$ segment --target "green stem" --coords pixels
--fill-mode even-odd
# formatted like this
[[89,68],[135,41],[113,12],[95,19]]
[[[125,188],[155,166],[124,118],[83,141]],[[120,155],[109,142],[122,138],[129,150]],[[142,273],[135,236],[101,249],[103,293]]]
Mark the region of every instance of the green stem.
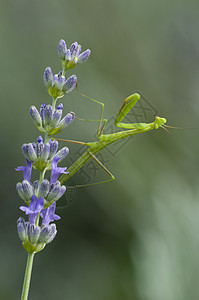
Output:
[[44,144],[48,143],[49,139],[49,135],[46,131],[44,138]]
[[25,274],[24,279],[22,294],[21,296],[21,300],[27,300],[28,298],[30,284],[32,269],[33,263],[34,253],[28,253],[28,256],[27,261]]
[[62,75],[63,76],[65,76],[66,71],[64,66],[62,65],[63,66]]
[[57,102],[57,98],[53,98],[52,105],[52,109],[54,113],[56,102]]

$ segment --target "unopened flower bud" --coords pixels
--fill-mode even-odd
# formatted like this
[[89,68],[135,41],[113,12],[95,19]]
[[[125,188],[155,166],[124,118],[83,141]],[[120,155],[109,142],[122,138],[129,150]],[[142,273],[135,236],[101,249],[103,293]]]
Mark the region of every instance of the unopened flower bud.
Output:
[[48,159],[50,151],[50,144],[48,143],[47,142],[44,146],[41,156],[40,156],[42,161],[46,162]]
[[58,45],[58,54],[61,60],[64,60],[65,58],[66,53],[67,49],[65,41],[62,39],[61,39]]
[[52,83],[53,75],[52,71],[50,67],[47,67],[44,72],[43,79],[44,79],[44,83],[48,89],[50,87]]
[[77,63],[80,64],[87,60],[89,57],[91,52],[90,49],[85,50],[82,54],[80,54],[77,58]]
[[33,162],[37,160],[37,155],[35,150],[36,146],[35,148],[35,143],[29,143],[28,146],[28,154],[31,162],[32,161]]
[[38,240],[40,235],[41,229],[40,227],[33,224],[29,224],[28,222],[27,229],[27,233],[29,241],[32,244],[36,244]]
[[56,153],[58,148],[58,142],[55,140],[51,141],[50,139],[49,144],[50,142],[50,148],[49,159],[52,159]]
[[56,84],[57,89],[60,89],[61,90],[65,82],[65,76],[60,76],[58,79],[57,83]]
[[69,48],[66,52],[65,57],[65,61],[70,61],[71,59],[71,53]]
[[47,179],[43,179],[45,180],[42,180],[39,191],[39,193],[38,197],[42,197],[45,198],[49,192],[49,181]]
[[81,52],[81,45],[79,43],[77,51],[77,56],[79,56]]
[[62,197],[66,190],[66,186],[62,185],[64,186],[61,186],[60,190],[56,197],[55,196],[54,201],[56,201],[60,199]]
[[55,74],[53,77],[52,81],[52,85],[53,87],[56,83],[57,84],[59,78],[58,74]]
[[62,120],[59,125],[60,126],[62,126],[62,129],[69,125],[74,119],[75,117],[74,113],[68,113]]
[[50,125],[52,118],[52,107],[51,105],[47,105],[44,110],[44,125],[46,126]]
[[33,162],[37,160],[37,156],[36,152],[34,148],[34,145],[31,143],[27,144],[23,144],[22,146],[22,150],[24,155],[29,161]]
[[51,123],[51,127],[54,128],[56,127],[61,119],[62,115],[62,109],[56,109],[53,114]]
[[22,147],[22,151],[26,159],[30,160],[28,152],[28,144],[23,144]]
[[17,229],[19,237],[22,242],[26,242],[25,241],[27,237],[27,233],[26,224],[24,219],[20,217],[17,221]]
[[61,187],[60,184],[51,184],[50,189],[50,191],[47,197],[46,198],[47,201],[50,202],[52,201],[59,196],[61,191]]
[[37,139],[37,143],[36,148],[37,157],[39,157],[41,154],[43,150],[44,146],[43,141],[43,139],[40,135]]
[[22,185],[19,181],[16,186],[17,191],[20,197],[25,201],[27,201],[27,199],[24,193]]
[[35,106],[31,106],[30,109],[30,115],[34,122],[37,127],[41,127],[42,125],[42,120],[40,115],[38,111]]
[[33,185],[33,194],[36,195],[38,194],[39,184],[39,180],[35,180],[37,181],[34,181],[32,187]]
[[51,242],[55,237],[57,233],[56,226],[55,224],[50,224],[52,225],[47,225],[42,228],[41,231],[40,236],[38,241],[39,243],[43,243],[47,244]]
[[69,151],[68,147],[64,147],[58,151],[56,155],[56,157],[60,158],[59,161],[60,162],[66,157],[69,152]]
[[31,184],[26,180],[24,180],[23,179],[22,184],[23,191],[27,199],[31,199],[31,198],[33,194],[33,188]]
[[71,58],[73,58],[77,55],[78,49],[78,44],[79,43],[75,42],[71,45],[70,50],[71,54]]
[[77,79],[76,75],[73,75],[68,78],[63,86],[62,90],[64,93],[68,93],[71,92],[74,88],[76,84],[77,80]]

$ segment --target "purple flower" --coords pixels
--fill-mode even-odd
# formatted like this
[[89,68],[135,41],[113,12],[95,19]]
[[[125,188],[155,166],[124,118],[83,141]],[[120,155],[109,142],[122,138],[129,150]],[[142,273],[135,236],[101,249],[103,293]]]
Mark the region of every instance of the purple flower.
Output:
[[38,199],[34,194],[31,198],[31,201],[29,207],[23,206],[20,207],[20,210],[24,211],[27,214],[25,215],[29,215],[29,223],[31,224],[35,224],[35,222],[37,214],[41,212],[44,206],[44,199],[45,198],[41,197]]
[[55,220],[59,220],[60,218],[61,217],[55,214],[56,202],[52,202],[54,203],[49,206],[49,207],[45,209],[41,212],[41,216],[43,219],[42,225],[49,225],[49,223],[54,221]]
[[17,171],[21,171],[23,172],[24,180],[26,180],[30,182],[31,176],[32,167],[31,162],[27,159],[26,158],[27,166],[20,166],[15,169]]
[[57,164],[60,158],[61,157],[54,157],[52,161],[52,167],[51,174],[50,183],[55,183],[57,180],[60,174],[65,173],[63,174],[67,174],[69,173],[64,171],[68,168],[66,167],[57,167]]

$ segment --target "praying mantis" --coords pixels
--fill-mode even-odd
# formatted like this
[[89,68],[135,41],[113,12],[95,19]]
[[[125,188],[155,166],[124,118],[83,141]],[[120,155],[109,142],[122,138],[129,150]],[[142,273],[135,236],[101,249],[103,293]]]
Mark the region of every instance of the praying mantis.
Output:
[[[140,99],[140,95],[136,92],[125,99],[116,117],[115,122],[115,126],[126,130],[109,134],[102,134],[107,121],[106,119],[103,119],[104,103],[98,101],[94,99],[90,98],[83,94],[77,90],[82,96],[87,98],[101,105],[101,111],[99,120],[87,120],[90,121],[99,121],[97,133],[98,141],[94,142],[83,142],[70,140],[58,139],[55,140],[84,145],[88,147],[86,151],[68,168],[68,174],[62,174],[59,180],[61,184],[65,183],[68,179],[72,177],[90,158],[94,159],[100,166],[111,178],[108,180],[101,182],[93,183],[85,185],[77,185],[74,187],[78,187],[97,184],[111,181],[115,179],[114,175],[102,164],[96,156],[99,152],[109,145],[119,140],[155,129],[155,130],[161,127],[165,129],[164,125],[167,119],[156,116],[154,122],[150,123],[124,123],[122,122],[125,117],[133,107]],[[78,118],[76,119],[83,120]]]

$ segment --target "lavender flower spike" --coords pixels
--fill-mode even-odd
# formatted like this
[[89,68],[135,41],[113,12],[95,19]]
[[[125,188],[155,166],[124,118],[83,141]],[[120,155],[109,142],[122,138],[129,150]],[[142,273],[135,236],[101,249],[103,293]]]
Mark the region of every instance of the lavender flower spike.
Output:
[[51,174],[50,183],[55,183],[57,180],[60,174],[65,173],[63,174],[68,174],[68,172],[65,172],[67,168],[68,167],[57,167],[57,164],[60,158],[55,156],[52,161],[52,167]]
[[49,223],[54,221],[55,220],[59,220],[60,218],[61,217],[55,214],[56,202],[52,202],[54,203],[49,206],[49,207],[45,209],[41,212],[41,216],[43,219],[42,225],[49,225]]
[[30,182],[31,176],[32,167],[31,162],[27,159],[26,158],[27,166],[27,167],[24,166],[20,166],[15,169],[17,171],[21,171],[23,172],[24,180],[26,180]]
[[31,198],[31,201],[29,207],[23,206],[20,207],[20,210],[24,211],[27,214],[25,215],[29,215],[29,223],[31,224],[35,224],[35,222],[37,214],[41,212],[44,206],[44,201],[43,197],[41,197],[38,199],[34,194]]

